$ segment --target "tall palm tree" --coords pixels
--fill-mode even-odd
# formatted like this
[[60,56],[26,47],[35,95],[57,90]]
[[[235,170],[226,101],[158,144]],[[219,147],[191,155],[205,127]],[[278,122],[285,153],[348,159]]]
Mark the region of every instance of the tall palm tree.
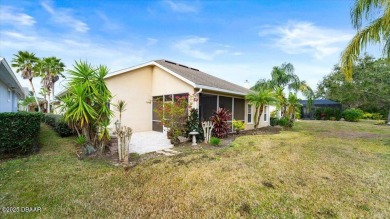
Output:
[[[361,51],[366,47],[368,43],[384,44],[383,53],[384,56],[390,57],[390,0],[357,0],[351,10],[351,19],[353,27],[358,31],[342,53],[340,62],[343,73],[348,80],[352,80],[353,66],[354,62],[358,59]],[[367,21],[368,25],[363,28],[363,20]]]
[[32,81],[35,76],[37,76],[36,72],[34,70],[35,65],[36,65],[39,60],[40,59],[36,57],[34,53],[31,53],[27,51],[18,51],[18,54],[14,54],[15,57],[13,58],[12,63],[12,67],[16,67],[16,71],[17,73],[21,72],[23,80],[24,79],[28,79],[30,83],[31,88],[39,111],[41,111],[38,99],[37,98],[34,86]]
[[257,128],[259,124],[261,115],[262,115],[265,106],[268,105],[272,105],[277,103],[277,99],[273,91],[268,89],[259,88],[259,90],[250,92],[246,97],[250,104],[253,104],[255,107],[255,116],[254,114],[255,126],[253,127]]
[[41,84],[42,84],[44,88],[48,90],[48,99],[47,106],[48,112],[50,112],[50,108],[51,92],[54,98],[54,87],[55,83],[59,80],[59,76],[60,74],[63,78],[64,77],[62,73],[64,70],[65,66],[63,62],[59,59],[55,57],[46,57],[48,58],[43,58],[36,67],[38,72],[40,72],[40,76],[42,77]]

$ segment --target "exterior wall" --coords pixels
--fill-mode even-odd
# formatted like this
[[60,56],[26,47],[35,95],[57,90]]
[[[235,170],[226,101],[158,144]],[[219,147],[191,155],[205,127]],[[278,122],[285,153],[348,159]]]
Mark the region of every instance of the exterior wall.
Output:
[[9,91],[7,86],[2,82],[0,80],[0,112],[17,112],[18,108],[17,109],[17,104],[19,99],[17,95],[14,91]]
[[119,119],[119,114],[115,110],[113,104],[117,103],[118,100],[123,100],[127,103],[126,111],[122,113],[121,124],[132,128],[134,132],[144,131],[148,131],[152,130],[151,121],[152,109],[151,101],[152,93],[151,95],[152,85],[152,67],[145,67],[111,77],[106,79],[106,84],[113,96],[113,98],[110,103],[110,108],[115,112],[112,121],[111,128],[114,128],[114,122]]
[[158,67],[153,67],[152,82],[152,96],[156,96],[168,94],[172,94],[189,93],[190,95],[194,93],[194,88],[190,85],[186,83],[174,76],[166,72]]
[[[261,127],[265,127],[270,126],[270,106],[266,106],[267,110],[263,110],[263,112],[260,116],[259,128]],[[246,107],[245,111],[246,113],[245,117],[246,121],[246,130],[253,129],[254,129],[254,125],[255,123],[254,118],[255,112],[255,108],[252,104],[252,111],[251,109],[252,115],[252,123],[247,123],[248,119],[248,105],[249,103],[246,99],[245,104],[246,102]],[[266,119],[266,121],[264,121],[264,116],[265,112],[267,114]]]
[[158,67],[150,66],[137,69],[105,79],[108,88],[111,92],[113,96],[110,107],[114,112],[114,116],[112,120],[111,128],[114,128],[114,122],[119,119],[119,115],[113,106],[119,100],[123,100],[127,103],[126,111],[122,115],[122,125],[124,125],[132,128],[133,132],[152,131],[152,97],[160,95],[186,93],[192,94],[194,91],[193,87],[171,75]]

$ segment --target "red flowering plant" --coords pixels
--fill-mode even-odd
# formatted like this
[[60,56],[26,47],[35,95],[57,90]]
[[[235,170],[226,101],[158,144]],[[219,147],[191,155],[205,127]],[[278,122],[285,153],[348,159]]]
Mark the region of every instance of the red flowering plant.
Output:
[[228,133],[231,128],[228,122],[230,120],[231,116],[231,115],[228,110],[227,110],[223,108],[220,108],[215,111],[213,116],[209,119],[214,123],[214,127],[212,131],[213,136],[220,138],[222,138],[226,137]]
[[178,137],[184,135],[186,131],[186,124],[188,117],[188,107],[191,107],[188,101],[188,95],[182,95],[180,96],[176,95],[173,101],[169,101],[163,102],[161,98],[156,100],[157,108],[154,110],[158,117],[159,118],[163,118],[162,123],[165,127],[169,128],[168,135],[174,143],[178,143]]

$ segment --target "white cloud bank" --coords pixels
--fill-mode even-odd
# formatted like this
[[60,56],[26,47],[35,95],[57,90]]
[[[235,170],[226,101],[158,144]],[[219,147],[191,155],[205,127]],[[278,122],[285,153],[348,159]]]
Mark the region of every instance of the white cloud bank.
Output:
[[353,38],[353,34],[345,31],[317,26],[309,22],[304,22],[290,21],[286,24],[281,26],[269,27],[265,27],[259,32],[259,36],[262,37],[269,36],[274,37],[274,46],[279,48],[289,54],[301,54],[303,53],[310,54],[319,60],[339,52],[343,49],[347,42]]
[[21,11],[13,7],[7,6],[1,6],[0,9],[0,23],[5,23],[14,25],[27,26],[32,26],[36,23],[35,19],[31,16],[25,13],[19,12]]
[[51,15],[54,22],[73,28],[78,32],[82,33],[86,32],[90,29],[87,24],[77,19],[72,16],[70,10],[67,9],[55,8],[50,1],[41,1],[41,6]]

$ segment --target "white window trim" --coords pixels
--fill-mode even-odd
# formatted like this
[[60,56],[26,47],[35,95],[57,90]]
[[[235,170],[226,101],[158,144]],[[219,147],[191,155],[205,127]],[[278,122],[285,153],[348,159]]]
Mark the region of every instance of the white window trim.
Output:
[[264,106],[263,118],[264,122],[267,122],[268,120],[268,112],[267,114],[268,107],[266,106]]
[[[252,108],[253,108],[252,104],[247,104],[246,108],[247,106],[247,124],[254,124],[253,121],[253,112]],[[250,116],[251,122],[249,122],[249,114]],[[251,110],[250,115],[249,112],[249,107]]]

